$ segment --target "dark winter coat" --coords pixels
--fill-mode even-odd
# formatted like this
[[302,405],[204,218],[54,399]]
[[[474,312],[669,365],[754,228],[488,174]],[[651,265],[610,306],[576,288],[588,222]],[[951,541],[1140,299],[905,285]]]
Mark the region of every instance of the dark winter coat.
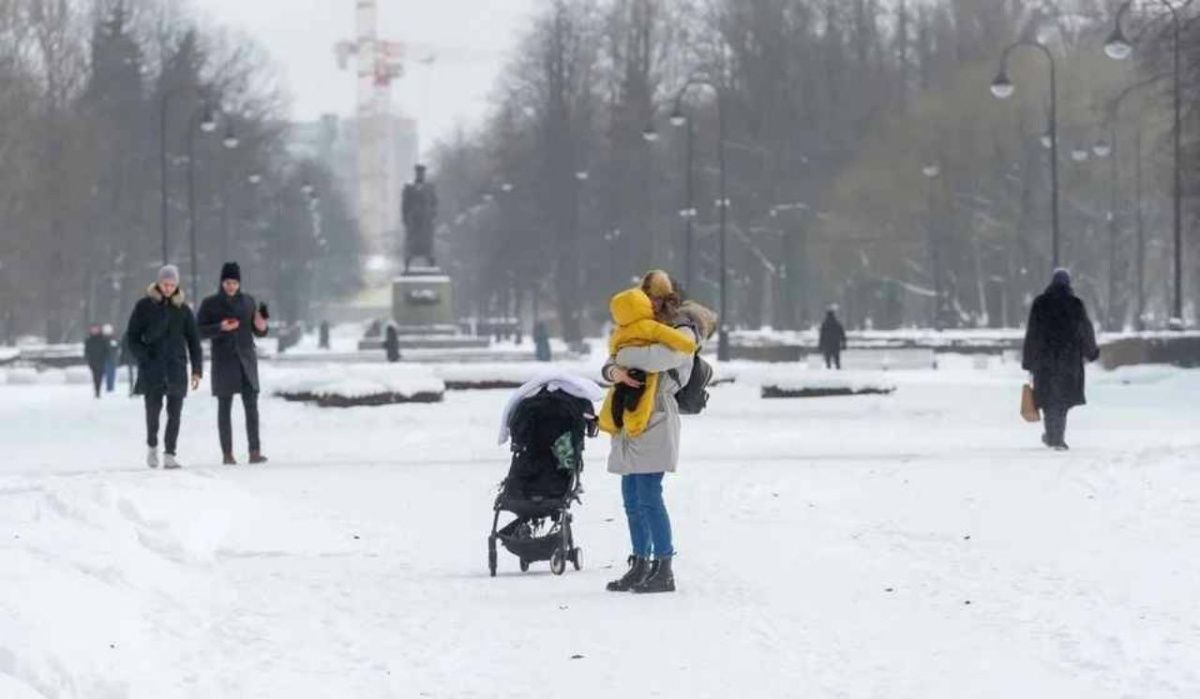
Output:
[[831,311],[826,317],[820,328],[819,346],[822,353],[827,355],[838,354],[846,348],[847,340],[844,328]]
[[166,298],[156,285],[152,285],[134,307],[126,330],[126,341],[139,366],[135,394],[164,394],[178,397],[187,396],[189,380],[188,361],[190,355],[192,375],[203,376],[203,353],[194,315],[186,303],[183,290],[178,288],[171,298]]
[[[260,390],[255,337],[264,337],[269,333],[256,330],[253,322],[257,307],[254,297],[240,292],[231,297],[222,291],[203,300],[198,315],[199,332],[202,338],[211,339],[212,371],[212,394],[217,397],[230,396],[243,392],[243,376],[256,393]],[[237,330],[226,332],[221,330],[220,325],[224,319],[236,319],[241,322]]]
[[111,357],[111,345],[109,339],[100,334],[96,334],[87,336],[84,345],[84,354],[86,362],[92,371],[98,372],[103,370],[106,366]]
[[1084,360],[1093,361],[1100,358],[1093,327],[1082,301],[1076,297],[1068,285],[1054,284],[1034,301],[1030,313],[1023,353],[1023,368],[1034,375],[1035,400],[1039,408],[1047,407],[1066,408],[1086,404]]

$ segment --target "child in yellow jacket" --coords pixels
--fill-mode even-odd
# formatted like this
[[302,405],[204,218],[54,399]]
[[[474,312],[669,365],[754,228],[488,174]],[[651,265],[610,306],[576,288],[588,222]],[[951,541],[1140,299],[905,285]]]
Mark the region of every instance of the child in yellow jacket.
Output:
[[[696,341],[691,334],[655,320],[653,301],[640,287],[618,293],[610,302],[610,310],[615,326],[609,340],[610,355],[614,356],[622,349],[628,347],[642,347],[661,344],[681,353],[692,354],[698,350]],[[600,428],[607,433],[616,435],[624,431],[628,436],[636,437],[645,431],[653,412],[659,377],[657,373],[645,376],[639,389],[619,384],[610,389],[600,416]]]

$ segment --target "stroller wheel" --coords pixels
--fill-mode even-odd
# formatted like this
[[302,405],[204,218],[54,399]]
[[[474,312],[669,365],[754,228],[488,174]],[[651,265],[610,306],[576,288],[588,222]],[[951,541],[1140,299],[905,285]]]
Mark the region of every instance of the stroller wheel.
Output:
[[550,562],[550,568],[552,573],[557,576],[563,574],[566,569],[566,556],[562,548],[556,548],[552,556]]
[[489,539],[488,561],[490,576],[495,577],[497,573],[498,556],[494,540]]
[[530,565],[528,561],[522,558],[519,562],[519,565],[521,572],[528,572]]
[[582,570],[583,564],[582,553],[582,549],[577,547],[572,550],[571,556],[571,560],[575,570],[578,571]]

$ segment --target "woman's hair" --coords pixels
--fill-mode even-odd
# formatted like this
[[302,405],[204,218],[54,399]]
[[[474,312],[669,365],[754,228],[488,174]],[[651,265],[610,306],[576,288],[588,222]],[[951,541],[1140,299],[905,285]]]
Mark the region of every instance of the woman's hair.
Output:
[[660,270],[651,270],[642,279],[641,290],[647,294],[655,304],[656,316],[659,320],[672,320],[677,317],[679,308],[683,304],[683,299],[677,291],[675,283],[667,272]]

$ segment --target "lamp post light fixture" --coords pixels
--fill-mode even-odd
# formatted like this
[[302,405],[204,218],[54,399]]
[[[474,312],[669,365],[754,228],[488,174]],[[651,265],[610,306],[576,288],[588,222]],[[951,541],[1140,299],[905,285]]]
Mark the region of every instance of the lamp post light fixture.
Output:
[[249,184],[253,185],[257,185],[261,183],[263,178],[261,174],[256,172],[253,172],[247,176],[247,180]]
[[654,143],[658,141],[660,137],[660,135],[652,123],[643,128],[642,137],[647,143]]
[[514,189],[514,185],[508,182],[506,182],[500,185],[500,190],[505,193],[511,193]]
[[1072,160],[1078,163],[1087,162],[1090,156],[1090,152],[1087,148],[1081,147],[1072,148],[1071,155]]
[[1113,149],[1112,145],[1108,140],[1100,139],[1092,146],[1092,152],[1097,158],[1106,159],[1112,155]]
[[1060,211],[1057,123],[1057,72],[1055,60],[1050,49],[1040,42],[1032,40],[1014,42],[1006,48],[1001,59],[999,71],[990,88],[993,95],[999,99],[1007,99],[1015,95],[1015,87],[1008,76],[1007,70],[1009,57],[1015,49],[1025,47],[1034,48],[1041,52],[1047,60],[1049,71],[1050,108],[1048,128],[1045,136],[1049,141],[1052,196],[1052,265],[1055,269],[1060,266]]
[[234,150],[240,145],[240,141],[235,131],[232,121],[229,120],[225,134],[222,141],[222,145],[228,150]]
[[[1174,294],[1172,315],[1168,325],[1178,330],[1183,328],[1182,215],[1182,139],[1181,42],[1182,19],[1179,8],[1167,0],[1156,0],[1170,12],[1173,28],[1173,135],[1174,179],[1173,208],[1174,258]],[[1105,44],[1105,53],[1114,60],[1125,60],[1133,54],[1133,45],[1124,34],[1122,20],[1133,8],[1132,0],[1126,0],[1117,11],[1113,30]]]
[[589,171],[585,170],[579,170],[575,172],[575,176],[576,180],[581,182],[589,180],[590,175]]

